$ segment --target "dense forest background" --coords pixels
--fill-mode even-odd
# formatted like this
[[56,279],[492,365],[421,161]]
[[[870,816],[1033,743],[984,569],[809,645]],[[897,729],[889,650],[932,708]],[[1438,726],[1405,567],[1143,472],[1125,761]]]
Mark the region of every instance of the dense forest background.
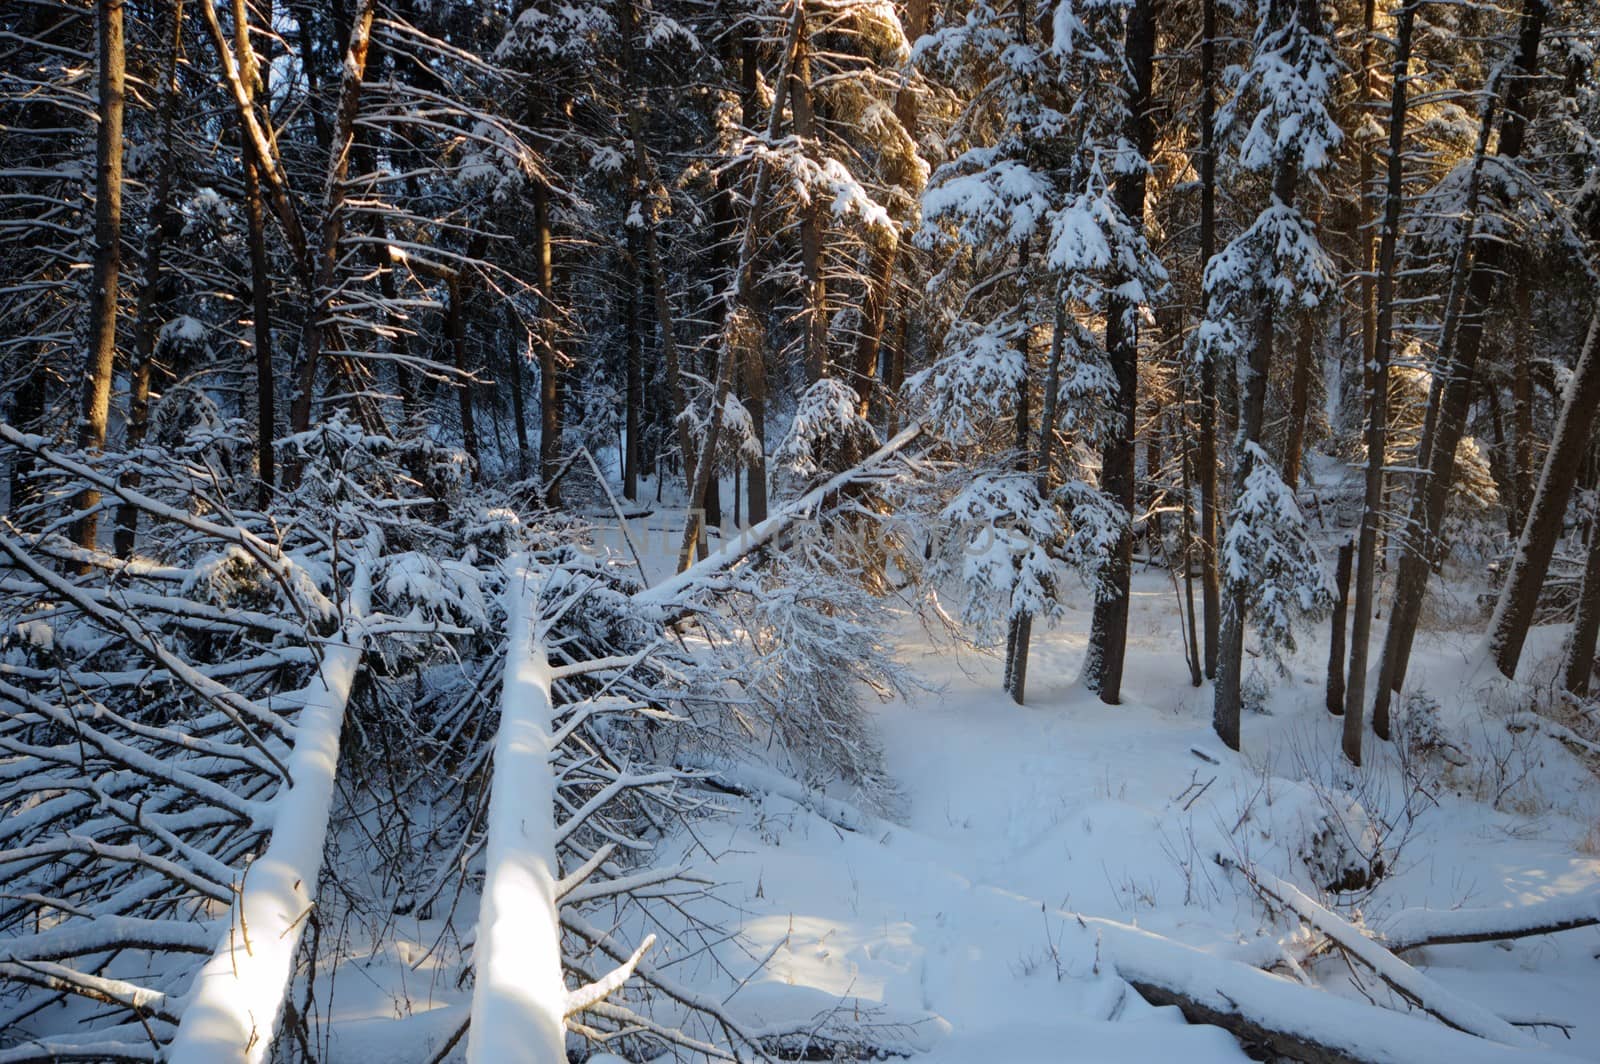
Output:
[[[381,842],[383,895],[429,910],[494,869],[490,778],[508,627],[550,656],[548,739],[557,759],[551,851],[591,880],[570,904],[652,896],[654,880],[626,857],[695,805],[679,782],[764,747],[807,784],[839,783],[880,813],[892,803],[860,698],[917,687],[889,649],[884,602],[914,600],[928,623],[1005,655],[1005,690],[1024,703],[1034,629],[1063,619],[1069,588],[1093,593],[1083,680],[1105,704],[1121,703],[1134,575],[1158,570],[1178,596],[1171,641],[1234,751],[1295,639],[1331,626],[1325,695],[1352,766],[1392,737],[1417,631],[1440,617],[1439,579],[1479,578],[1483,658],[1512,679],[1535,626],[1569,620],[1558,684],[1582,705],[1594,676],[1600,600],[1600,9],[1588,0],[904,0],[581,0],[506,4],[426,0],[10,0],[0,16],[0,867],[0,971],[11,1025],[72,994],[133,1060],[178,1044],[179,1010],[113,973],[125,951],[209,955],[250,863],[277,843],[268,806],[302,791],[304,740],[331,732],[332,758],[284,889],[313,890],[331,803]],[[641,961],[563,907],[569,976],[598,987],[586,1036],[773,1051],[783,1038],[747,1031],[693,994],[664,993],[705,1029],[661,1024],[605,999]],[[290,920],[267,1012],[277,1018],[302,931]],[[63,1047],[9,1050],[0,1060],[65,1059]],[[1592,714],[1560,725],[1596,751]]]

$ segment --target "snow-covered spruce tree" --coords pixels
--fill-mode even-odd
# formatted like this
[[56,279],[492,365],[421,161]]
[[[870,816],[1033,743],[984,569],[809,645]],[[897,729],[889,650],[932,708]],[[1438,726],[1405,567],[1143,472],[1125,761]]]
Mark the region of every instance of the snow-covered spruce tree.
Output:
[[[1318,0],[1260,0],[1250,62],[1239,72],[1239,92],[1220,120],[1243,119],[1236,161],[1241,171],[1266,173],[1272,182],[1266,208],[1205,267],[1207,310],[1200,340],[1200,356],[1233,368],[1238,406],[1232,505],[1227,540],[1249,553],[1218,560],[1226,579],[1214,711],[1216,733],[1230,747],[1238,749],[1245,629],[1266,578],[1281,582],[1275,604],[1316,606],[1326,595],[1325,578],[1304,534],[1292,492],[1282,484],[1268,485],[1279,473],[1263,459],[1265,397],[1281,308],[1316,305],[1333,287],[1337,276],[1308,219],[1294,206],[1298,178],[1323,168],[1343,136],[1326,109],[1338,69]],[[1268,558],[1305,560],[1306,565],[1275,566],[1265,572],[1253,563]],[[1260,542],[1265,537],[1282,537],[1282,549],[1268,550]],[[1270,638],[1283,634],[1274,621],[1263,633]]]
[[[1131,519],[1132,468],[1129,460],[1126,504],[1119,508],[1103,475],[1095,486],[1083,448],[1122,451],[1107,441],[1131,433],[1131,419],[1107,420],[1103,410],[1131,411],[1136,384],[1133,317],[1165,279],[1144,238],[1132,188],[1122,178],[1144,172],[1145,159],[1125,136],[1139,109],[1132,101],[1149,85],[1126,65],[1127,47],[1143,48],[1150,12],[1094,3],[1068,3],[1054,9],[1050,41],[1036,40],[1033,17],[980,5],[941,26],[919,46],[922,64],[949,85],[988,85],[954,120],[953,137],[963,149],[936,171],[923,200],[923,245],[947,257],[948,264],[928,287],[948,290],[942,357],[913,381],[931,402],[929,425],[966,448],[978,442],[989,459],[943,513],[962,526],[953,539],[988,560],[962,567],[973,580],[973,621],[994,621],[988,602],[998,596],[1007,625],[1007,688],[1018,701],[1023,697],[1030,619],[1035,612],[1054,613],[1058,588],[1045,559],[1074,543],[1074,559],[1090,569],[1099,602],[1119,595],[1116,573]],[[1113,320],[1101,342],[1093,327]],[[1009,564],[999,564],[995,551],[1011,553]],[[973,530],[989,541],[980,551]],[[1092,658],[1085,675],[1100,675]],[[1051,514],[1069,503],[1074,512]]]

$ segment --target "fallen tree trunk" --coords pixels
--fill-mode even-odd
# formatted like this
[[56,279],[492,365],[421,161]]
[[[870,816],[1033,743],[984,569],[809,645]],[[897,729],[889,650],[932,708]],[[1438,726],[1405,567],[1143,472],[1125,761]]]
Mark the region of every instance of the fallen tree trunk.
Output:
[[499,730],[494,741],[494,776],[489,808],[485,876],[474,955],[476,974],[467,1051],[467,1061],[542,1064],[565,1059],[565,991],[556,893],[560,875],[556,854],[555,785],[552,768],[552,670],[535,621],[538,595],[525,565],[508,566],[506,601],[508,639]]
[[[1114,921],[1083,917],[1082,926],[1098,935],[1101,948],[1120,976],[1152,1004],[1177,1006],[1190,1022],[1219,1026],[1244,1041],[1306,1064],[1510,1064],[1528,1061],[1530,1049],[1500,1044],[1421,1019],[1315,989]],[[1546,1050],[1536,1058],[1554,1064],[1574,1064],[1574,1059]]]
[[360,619],[367,611],[370,588],[365,565],[360,565],[346,613],[355,623],[342,637],[325,645],[319,675],[306,690],[288,763],[291,785],[273,804],[274,831],[264,854],[249,866],[218,949],[199,974],[166,1058],[172,1064],[254,1064],[266,1058],[293,970],[301,935],[314,903],[339,761],[341,728],[362,655]]
[[1256,890],[1266,898],[1293,912],[1296,916],[1370,969],[1384,982],[1403,997],[1450,1027],[1507,1045],[1537,1048],[1540,1043],[1498,1016],[1448,990],[1395,956],[1391,951],[1289,883],[1261,870],[1246,870],[1237,865],[1225,864],[1242,872]]
[[1432,946],[1494,941],[1554,933],[1600,925],[1600,887],[1582,894],[1510,908],[1438,910],[1419,908],[1402,910],[1379,925],[1384,942],[1395,953]]
[[742,532],[730,542],[693,565],[635,596],[636,603],[667,608],[682,602],[696,587],[772,541],[798,522],[815,514],[825,501],[853,483],[868,479],[879,472],[882,465],[899,453],[920,436],[923,430],[921,423],[914,422],[857,465],[839,474],[780,509],[765,520]]

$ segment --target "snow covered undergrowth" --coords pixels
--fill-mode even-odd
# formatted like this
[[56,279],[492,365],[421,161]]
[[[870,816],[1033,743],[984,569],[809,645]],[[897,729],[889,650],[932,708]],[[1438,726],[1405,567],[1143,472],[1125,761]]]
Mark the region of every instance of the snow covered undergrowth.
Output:
[[[1461,772],[1461,792],[1444,782],[1433,797],[1411,796],[1415,822],[1403,825],[1408,786],[1393,763],[1353,775],[1336,768],[1339,721],[1327,716],[1316,676],[1326,648],[1308,640],[1289,680],[1279,680],[1266,713],[1246,717],[1244,756],[1227,752],[1211,734],[1209,689],[1192,689],[1166,626],[1175,623],[1170,588],[1146,578],[1138,588],[1126,706],[1107,707],[1076,683],[1088,614],[1076,611],[1036,648],[1029,705],[1017,708],[998,689],[999,664],[908,636],[904,657],[936,690],[915,704],[888,704],[877,714],[892,775],[904,790],[904,826],[873,833],[844,831],[784,798],[769,797],[703,833],[688,850],[715,856],[714,873],[741,911],[749,955],[772,960],[735,998],[751,1016],[773,1021],[798,1006],[870,1012],[889,1036],[882,1043],[926,1050],[928,1061],[1242,1059],[1238,1044],[1214,1028],[1185,1027],[1174,1009],[1153,1009],[1109,975],[1104,959],[1083,950],[1072,912],[1129,922],[1227,957],[1263,964],[1298,934],[1268,919],[1243,879],[1212,861],[1216,854],[1257,865],[1317,894],[1303,850],[1334,806],[1317,793],[1366,801],[1369,813],[1396,823],[1381,847],[1389,865],[1370,893],[1338,895],[1375,926],[1399,909],[1523,906],[1596,887],[1600,862],[1575,846],[1596,821],[1597,790],[1559,750],[1512,749],[1512,736],[1486,721],[1478,770],[1493,777],[1497,757],[1542,779],[1568,813],[1500,812],[1468,793],[1475,779]],[[1600,1059],[1600,1027],[1591,1005],[1600,972],[1600,931],[1590,929],[1515,942],[1438,947],[1413,956],[1437,982],[1514,1021],[1553,1020],[1573,1026],[1528,1028],[1566,1054]],[[1434,635],[1423,664],[1441,699],[1472,690],[1445,678],[1471,644]],[[1340,960],[1321,962],[1315,978],[1358,1000],[1364,999]],[[1366,975],[1364,992],[1388,1004],[1392,995]]]
[[[1376,978],[1334,956],[1310,959],[1312,937],[1291,920],[1269,916],[1241,873],[1220,867],[1215,856],[1286,879],[1355,921],[1379,928],[1408,907],[1491,909],[1565,898],[1600,887],[1600,862],[1582,840],[1600,821],[1600,786],[1554,739],[1503,727],[1517,690],[1464,672],[1474,637],[1430,632],[1420,641],[1418,677],[1441,707],[1430,718],[1455,745],[1432,764],[1403,770],[1390,745],[1376,742],[1365,771],[1344,770],[1337,755],[1339,722],[1322,709],[1325,643],[1307,638],[1284,679],[1261,667],[1272,688],[1263,712],[1245,715],[1243,756],[1231,754],[1212,736],[1210,688],[1192,689],[1182,658],[1173,656],[1174,597],[1163,576],[1138,576],[1125,706],[1106,707],[1077,683],[1089,620],[1085,601],[1036,643],[1028,705],[1018,708],[999,690],[999,662],[935,642],[909,617],[901,627],[903,661],[930,686],[925,696],[875,710],[890,774],[902,796],[890,819],[843,816],[837,803],[797,802],[746,769],[742,787],[765,796],[716,795],[725,812],[664,844],[661,863],[688,862],[721,885],[715,899],[694,900],[739,938],[705,943],[617,913],[622,940],[663,932],[656,963],[677,980],[713,994],[749,1027],[777,1029],[810,1019],[820,1052],[861,1043],[933,1063],[1248,1059],[1237,1042],[1217,1028],[1186,1025],[1176,1009],[1151,1007],[1115,975],[1112,944],[1074,914],[1132,924],[1221,957],[1303,976],[1351,1000],[1405,1008]],[[1435,947],[1406,954],[1433,982],[1510,1021],[1561,1024],[1521,1028],[1565,1057],[1600,1060],[1600,1022],[1591,1005],[1600,976],[1600,930],[1590,928],[1516,941]],[[370,956],[337,967],[328,1061],[429,1059],[466,1015],[452,947],[429,954],[438,922],[398,916]],[[1385,863],[1370,889],[1328,894],[1329,881],[1371,868],[1374,855]]]

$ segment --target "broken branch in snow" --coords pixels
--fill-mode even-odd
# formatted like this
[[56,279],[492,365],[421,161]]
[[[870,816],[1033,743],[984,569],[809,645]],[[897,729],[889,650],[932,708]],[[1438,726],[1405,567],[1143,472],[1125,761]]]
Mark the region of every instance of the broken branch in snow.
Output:
[[[1190,1022],[1219,1026],[1241,1040],[1305,1064],[1514,1064],[1527,1061],[1530,1049],[1487,1040],[1420,1018],[1348,999],[1113,921],[1084,917],[1083,926],[1096,933],[1117,972],[1151,1004],[1176,1006]],[[1550,1064],[1572,1064],[1571,1059],[1547,1050],[1538,1057]]]
[[1536,1049],[1540,1043],[1493,1013],[1460,997],[1405,963],[1387,949],[1289,883],[1260,869],[1247,869],[1222,857],[1218,862],[1241,872],[1256,891],[1294,914],[1374,972],[1400,996],[1453,1028],[1507,1045]]

